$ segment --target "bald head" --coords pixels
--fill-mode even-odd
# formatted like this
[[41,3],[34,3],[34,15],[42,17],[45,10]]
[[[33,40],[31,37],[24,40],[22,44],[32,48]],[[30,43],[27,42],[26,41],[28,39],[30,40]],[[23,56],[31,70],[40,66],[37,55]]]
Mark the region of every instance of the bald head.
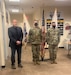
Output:
[[17,26],[17,20],[15,18],[13,21],[13,26]]

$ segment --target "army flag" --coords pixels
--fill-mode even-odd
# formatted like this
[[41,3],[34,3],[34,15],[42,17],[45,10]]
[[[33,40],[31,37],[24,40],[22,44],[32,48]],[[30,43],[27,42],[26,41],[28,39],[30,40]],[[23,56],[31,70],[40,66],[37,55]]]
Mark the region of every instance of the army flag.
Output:
[[55,22],[57,28],[57,9],[55,9],[54,14],[52,20],[52,22]]

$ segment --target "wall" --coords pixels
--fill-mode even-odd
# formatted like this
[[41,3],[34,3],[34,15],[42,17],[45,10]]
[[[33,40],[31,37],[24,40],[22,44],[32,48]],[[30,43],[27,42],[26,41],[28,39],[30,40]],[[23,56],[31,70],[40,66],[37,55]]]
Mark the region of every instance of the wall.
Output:
[[5,61],[4,48],[4,41],[3,36],[3,32],[2,19],[2,15],[0,11],[0,31],[1,29],[0,38],[0,66],[5,66]]
[[[71,15],[71,7],[45,7],[44,9],[45,15],[45,19],[49,18],[50,12],[54,12],[55,8],[57,8],[60,13],[61,11],[61,17],[62,17],[66,20],[64,21],[69,21],[70,23],[71,17],[70,13]],[[42,25],[41,19],[42,21],[42,14],[43,8],[40,8],[38,9],[34,12],[33,19],[35,19],[39,20]]]
[[33,14],[24,14],[26,15],[26,19],[27,19],[31,27],[32,27],[33,23]]
[[18,14],[13,13],[11,14],[10,15],[11,24],[14,18],[15,19],[19,22],[17,23],[22,23],[23,21],[23,14],[20,14],[16,13]]
[[38,20],[39,26],[40,27],[41,27],[41,23],[42,17],[41,13],[42,15],[41,8],[38,8],[38,9],[34,11],[33,17],[33,21],[36,20]]
[[[0,14],[1,12],[1,1],[0,3]],[[1,58],[1,50],[0,52],[0,60]],[[1,49],[1,44],[0,47]],[[1,61],[0,64],[1,66]],[[1,17],[1,13],[0,15]],[[0,20],[1,20],[1,19],[0,18]],[[1,24],[0,23],[0,25],[1,25]]]
[[7,32],[8,28],[7,30],[6,16],[6,12],[5,1],[3,0],[1,2],[1,9],[2,7],[0,14],[0,28],[1,32],[0,37],[0,59],[1,57],[0,62],[1,63],[0,66],[5,66],[5,59],[7,59],[8,53],[7,54],[8,50],[8,37]]

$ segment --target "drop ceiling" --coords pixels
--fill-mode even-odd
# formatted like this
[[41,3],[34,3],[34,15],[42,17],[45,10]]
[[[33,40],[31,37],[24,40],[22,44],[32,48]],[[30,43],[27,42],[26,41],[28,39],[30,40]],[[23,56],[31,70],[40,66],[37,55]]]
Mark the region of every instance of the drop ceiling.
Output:
[[64,0],[66,1],[62,0],[64,1],[58,0],[59,1],[53,0],[20,0],[20,2],[9,2],[9,0],[5,0],[6,4],[7,11],[8,10],[11,12],[12,9],[19,9],[21,11],[19,12],[32,13],[34,10],[35,12],[35,9],[39,8],[45,6],[43,7],[50,6],[71,6],[71,0]]

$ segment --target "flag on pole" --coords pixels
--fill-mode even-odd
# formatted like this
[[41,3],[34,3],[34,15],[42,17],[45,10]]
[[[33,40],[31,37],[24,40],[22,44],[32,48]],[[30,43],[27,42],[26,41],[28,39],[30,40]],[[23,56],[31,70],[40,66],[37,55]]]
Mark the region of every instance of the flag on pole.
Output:
[[45,22],[44,15],[44,11],[43,9],[42,20],[42,32],[45,32]]
[[57,28],[57,8],[55,8],[54,14],[52,20],[52,22],[55,22]]
[[30,28],[31,28],[27,17],[29,17],[25,15],[27,14],[23,14],[24,20],[25,25],[27,34],[29,33]]
[[45,44],[45,22],[44,15],[44,11],[43,9],[42,18],[42,37],[41,50],[41,60],[43,61],[45,54],[45,48],[44,50]]
[[27,32],[26,27],[26,23],[24,23],[24,29],[23,34],[24,32],[24,38],[26,36]]

